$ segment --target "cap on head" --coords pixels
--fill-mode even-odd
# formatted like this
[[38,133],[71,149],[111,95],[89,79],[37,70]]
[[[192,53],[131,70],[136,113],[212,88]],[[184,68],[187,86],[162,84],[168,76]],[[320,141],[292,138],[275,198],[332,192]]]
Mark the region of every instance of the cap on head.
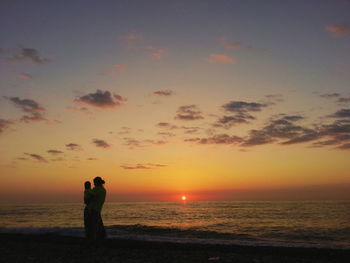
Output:
[[97,185],[101,185],[105,184],[105,181],[100,177],[95,177],[93,180],[94,184]]

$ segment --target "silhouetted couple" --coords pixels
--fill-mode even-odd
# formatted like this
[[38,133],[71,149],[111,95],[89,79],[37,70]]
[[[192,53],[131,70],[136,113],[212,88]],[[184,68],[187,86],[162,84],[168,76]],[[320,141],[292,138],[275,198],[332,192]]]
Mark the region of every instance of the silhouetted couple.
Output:
[[103,223],[101,215],[101,211],[105,200],[106,195],[106,191],[104,187],[105,181],[100,177],[95,177],[93,181],[95,187],[91,189],[91,183],[88,181],[85,182],[84,201],[85,205],[84,214],[84,224],[86,237],[92,242],[102,241],[106,236],[106,232]]

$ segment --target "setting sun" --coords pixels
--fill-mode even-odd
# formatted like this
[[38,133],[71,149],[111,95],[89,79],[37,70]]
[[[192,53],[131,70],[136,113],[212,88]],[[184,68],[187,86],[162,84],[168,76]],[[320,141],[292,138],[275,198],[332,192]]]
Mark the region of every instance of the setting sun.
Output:
[[181,196],[182,201],[186,201],[187,199],[187,197],[183,195],[182,198]]

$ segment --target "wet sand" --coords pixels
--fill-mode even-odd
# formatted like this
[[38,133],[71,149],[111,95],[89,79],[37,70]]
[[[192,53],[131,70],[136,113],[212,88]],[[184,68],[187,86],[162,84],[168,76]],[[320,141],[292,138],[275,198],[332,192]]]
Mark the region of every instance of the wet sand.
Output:
[[87,244],[85,239],[76,237],[66,237],[49,235],[0,234],[0,254],[1,262],[82,262],[86,263],[93,262],[125,262],[129,263],[144,262],[232,262],[240,263],[251,262],[257,263],[270,262],[276,263],[309,262],[315,262],[319,263],[328,262],[348,262],[350,255],[350,249],[345,250],[339,249],[298,248],[267,247],[210,245],[165,243],[144,241],[122,240],[117,240],[107,239],[100,247],[92,247]]

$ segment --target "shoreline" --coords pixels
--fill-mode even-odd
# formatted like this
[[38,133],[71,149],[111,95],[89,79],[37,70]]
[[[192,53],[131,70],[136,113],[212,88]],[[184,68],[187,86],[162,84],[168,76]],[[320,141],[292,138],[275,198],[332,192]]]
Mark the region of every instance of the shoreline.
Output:
[[239,263],[248,262],[318,262],[347,262],[346,259],[350,258],[350,249],[322,248],[285,247],[265,246],[258,246],[240,245],[177,243],[153,241],[115,239],[107,239],[97,248],[92,248],[88,246],[85,238],[78,237],[60,236],[49,234],[43,234],[39,235],[31,234],[16,234],[0,233],[0,252],[4,262],[93,262],[205,262],[235,262]]

